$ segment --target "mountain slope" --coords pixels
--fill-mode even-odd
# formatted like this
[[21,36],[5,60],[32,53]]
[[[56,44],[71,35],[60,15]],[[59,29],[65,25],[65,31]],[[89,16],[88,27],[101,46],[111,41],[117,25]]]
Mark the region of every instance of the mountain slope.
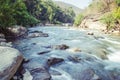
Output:
[[57,5],[63,9],[66,9],[72,7],[72,8],[76,15],[79,15],[77,14],[81,13],[82,9],[79,8],[71,4],[66,3],[59,1],[54,1],[56,5]]

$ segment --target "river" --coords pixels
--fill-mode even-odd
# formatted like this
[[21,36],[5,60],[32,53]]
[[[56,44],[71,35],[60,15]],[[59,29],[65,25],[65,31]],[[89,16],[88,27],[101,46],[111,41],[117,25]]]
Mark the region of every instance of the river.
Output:
[[[30,80],[34,79],[35,80],[34,75],[33,77],[29,76],[33,74],[31,73],[30,75],[29,72],[33,67],[40,66],[40,65],[45,66],[45,67],[52,78],[50,79],[54,80],[95,80],[101,79],[99,80],[115,80],[120,79],[118,73],[120,74],[120,36],[104,34],[101,32],[97,30],[83,30],[65,27],[36,27],[34,28],[29,28],[29,31],[41,31],[48,34],[49,36],[50,37],[45,37],[27,38],[18,40],[14,42],[15,47],[20,50],[23,55],[24,55],[25,59],[30,60],[28,63],[23,64],[24,69],[25,67],[26,73],[24,73],[24,80]],[[46,68],[46,62],[50,57],[60,58],[64,59],[64,61],[54,65],[51,65]],[[65,45],[69,46],[69,48],[65,50],[58,50],[49,48],[49,46],[60,45],[62,44],[66,44]],[[94,70],[93,72],[96,74],[98,79],[93,79],[91,79],[95,77],[91,76],[93,77],[90,79],[90,76],[86,76],[89,77],[88,79],[83,76],[82,74],[92,74],[91,71],[92,73],[91,69]],[[74,58],[77,58],[77,60],[80,55],[81,61],[83,58],[83,61],[77,63],[73,61],[73,57],[72,57],[72,61],[70,56],[72,56],[78,56]],[[118,74],[113,76],[117,77],[118,78],[114,79],[110,77],[109,76],[113,75],[111,72],[115,72]],[[91,57],[89,62],[84,60],[85,59],[90,56]],[[48,51],[44,54],[40,55],[38,55],[38,53],[46,51]],[[88,73],[81,73],[85,70],[89,71]],[[88,35],[88,33],[92,33],[91,32],[95,34],[93,35]],[[90,72],[89,70],[89,64],[90,65]],[[97,68],[98,70],[98,72],[96,72]],[[40,79],[43,80],[45,80],[44,79]],[[49,79],[45,79],[47,80],[49,80]],[[100,67],[103,66],[105,67]],[[100,71],[102,70],[103,72]]]

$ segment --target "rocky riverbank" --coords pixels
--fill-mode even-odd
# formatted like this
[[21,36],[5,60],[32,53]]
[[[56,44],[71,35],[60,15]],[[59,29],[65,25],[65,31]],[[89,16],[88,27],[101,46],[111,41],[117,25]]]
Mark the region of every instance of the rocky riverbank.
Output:
[[118,27],[116,27],[110,30],[107,30],[107,26],[106,28],[107,25],[103,23],[102,24],[101,17],[103,15],[99,14],[93,14],[95,15],[90,15],[85,17],[82,21],[80,25],[79,24],[78,28],[87,29],[91,29],[89,30],[93,29],[91,30],[95,29],[93,30],[99,30],[105,33],[105,34],[109,34],[118,35],[120,34],[119,24]]
[[[12,42],[10,42],[7,40],[5,39],[13,38],[11,39],[15,38],[19,38],[17,37],[21,36],[26,33],[27,29],[26,31],[26,28],[19,26],[11,28],[8,29],[10,33],[6,33],[10,35],[5,36],[4,34],[0,33],[0,80],[10,80],[14,75],[17,71],[23,60],[23,56],[17,49],[13,48]],[[11,33],[15,35],[13,35],[9,34]]]

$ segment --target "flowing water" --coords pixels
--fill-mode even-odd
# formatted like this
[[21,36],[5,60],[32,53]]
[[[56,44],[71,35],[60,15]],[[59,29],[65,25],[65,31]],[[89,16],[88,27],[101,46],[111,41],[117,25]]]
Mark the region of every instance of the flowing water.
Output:
[[[50,67],[49,71],[54,71],[60,72],[58,73],[62,75],[51,75],[53,80],[80,80],[78,74],[80,73],[78,72],[79,70],[83,71],[78,66],[81,64],[76,64],[68,61],[66,58],[66,56],[71,55],[73,55],[80,52],[75,52],[74,49],[77,49],[81,51],[82,53],[89,54],[105,62],[105,65],[110,65],[105,67],[107,69],[111,69],[115,68],[115,69],[120,67],[120,36],[102,34],[102,32],[95,30],[81,30],[64,27],[34,27],[36,28],[31,28],[28,30],[33,31],[41,31],[48,34],[50,36],[48,37],[40,37],[25,39],[19,40],[14,43],[17,48],[21,51],[26,59],[29,59],[33,61],[34,62],[38,62],[41,64],[45,64],[45,60],[50,57],[55,57],[64,58],[65,60],[64,64],[57,66]],[[47,47],[51,45],[61,45],[59,44],[64,44],[70,47],[66,50],[56,50],[48,48]],[[50,52],[43,55],[36,54],[42,51],[50,51]],[[88,35],[89,32],[93,32],[95,34],[93,35]],[[76,72],[76,74],[72,74],[72,77],[71,74],[72,72]],[[78,77],[77,79],[75,76],[75,75]],[[86,65],[84,64],[83,64],[84,66]]]

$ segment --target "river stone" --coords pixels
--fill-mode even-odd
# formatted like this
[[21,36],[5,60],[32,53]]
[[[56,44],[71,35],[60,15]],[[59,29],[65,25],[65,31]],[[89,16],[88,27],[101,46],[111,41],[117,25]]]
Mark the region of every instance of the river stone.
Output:
[[46,37],[50,36],[46,33],[44,33],[40,31],[31,31],[30,33],[29,31],[28,38],[29,38],[42,37]]
[[23,57],[18,50],[8,47],[0,47],[0,80],[10,80],[16,72],[21,63],[23,59]]
[[[11,33],[13,33],[14,37],[18,37],[24,35],[27,31],[28,30],[24,27],[20,26],[15,26],[8,28],[9,29]],[[9,36],[12,37],[13,37],[13,36]]]
[[52,49],[59,50],[65,50],[69,48],[70,47],[64,44],[60,44],[62,45],[54,45],[53,44]]
[[[30,61],[27,63],[26,63],[23,65],[24,67],[25,68],[29,71],[33,79],[31,80],[51,80],[51,77],[48,70],[43,66],[45,65],[40,64],[42,63],[37,62],[30,60],[32,61]],[[25,76],[24,75],[24,77],[25,77]]]
[[51,51],[49,50],[45,51],[42,51],[37,54],[39,55],[43,54],[48,53]]
[[33,80],[50,80],[50,75],[49,74],[44,67],[41,67],[34,69],[30,71],[31,75],[33,76]]
[[54,65],[63,61],[65,60],[61,58],[57,58],[53,57],[49,59],[48,59],[47,63],[49,66]]

